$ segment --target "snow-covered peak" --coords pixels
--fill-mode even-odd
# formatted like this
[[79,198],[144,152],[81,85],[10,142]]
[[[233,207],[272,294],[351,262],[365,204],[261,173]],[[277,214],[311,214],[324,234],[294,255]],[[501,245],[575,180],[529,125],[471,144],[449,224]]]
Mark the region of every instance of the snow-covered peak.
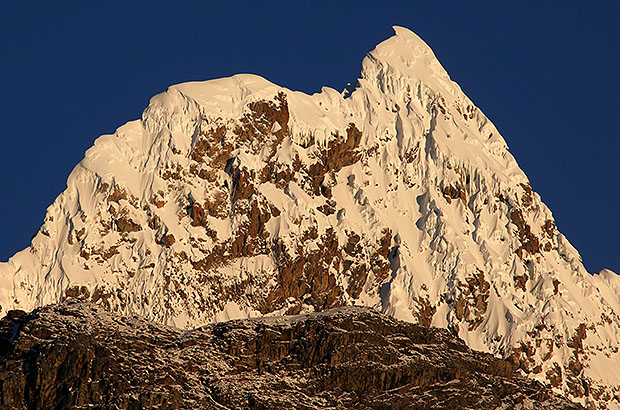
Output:
[[406,87],[417,87],[424,85],[437,91],[447,89],[454,93],[452,84],[447,73],[438,61],[430,47],[418,36],[408,29],[394,25],[395,35],[382,42],[365,57],[362,63],[362,80],[379,87],[380,92],[401,96],[406,92]]
[[[255,99],[261,99],[272,98],[281,88],[262,77],[252,74],[238,74],[230,77],[205,81],[189,82],[171,86],[167,93],[161,94],[164,95],[177,91],[195,101],[205,111],[213,114],[217,113],[222,115],[231,116],[238,116],[242,111],[244,104],[248,103],[248,98]],[[155,101],[154,101],[162,95],[154,97],[151,101],[151,106]]]
[[582,402],[604,400],[606,406],[618,406],[620,375],[610,370],[620,365],[620,278],[610,270],[590,276],[577,252],[557,229],[551,212],[533,190],[496,128],[448,76],[426,44],[406,28],[395,27],[395,35],[378,45],[363,61],[358,88],[341,93],[327,87],[312,96],[282,88],[258,76],[245,74],[217,80],[180,84],[153,98],[141,119],[122,125],[114,134],[100,137],[69,177],[67,189],[52,203],[32,246],[0,265],[0,312],[15,308],[28,309],[72,296],[85,297],[110,309],[184,327],[234,318],[318,311],[341,305],[368,305],[401,319],[448,328],[474,348],[510,358],[521,370]]

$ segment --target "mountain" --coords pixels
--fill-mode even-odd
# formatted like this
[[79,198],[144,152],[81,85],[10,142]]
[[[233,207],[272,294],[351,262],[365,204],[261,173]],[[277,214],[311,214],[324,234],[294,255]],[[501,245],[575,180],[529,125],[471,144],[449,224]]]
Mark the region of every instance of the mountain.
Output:
[[189,328],[228,319],[307,313],[347,305],[369,306],[405,321],[450,329],[472,348],[506,358],[531,377],[585,405],[620,409],[620,317],[620,278],[608,269],[593,275],[585,270],[578,253],[557,229],[552,215],[517,164],[496,128],[449,77],[428,46],[411,31],[395,26],[395,34],[364,57],[360,79],[342,92],[327,88],[313,95],[287,90],[253,74],[177,85],[152,99],[141,120],[126,123],[112,135],[100,136],[68,178],[67,188],[48,209],[45,219],[31,246],[0,265],[0,303],[3,313],[13,308],[26,310],[78,296],[125,315],[138,315],[163,324]]
[[0,323],[0,355],[5,358],[0,365],[0,406],[13,409],[100,408],[142,409],[147,408],[174,409],[184,408],[219,409],[229,408],[284,409],[352,408],[361,409],[486,409],[526,407],[541,409],[578,409],[582,407],[552,393],[550,388],[516,374],[514,363],[468,349],[464,343],[444,329],[421,326],[396,320],[368,308],[342,307],[320,313],[284,317],[235,320],[186,331],[157,324],[138,317],[126,318],[87,303],[68,303],[64,305],[49,305],[28,315],[21,311],[14,311]]

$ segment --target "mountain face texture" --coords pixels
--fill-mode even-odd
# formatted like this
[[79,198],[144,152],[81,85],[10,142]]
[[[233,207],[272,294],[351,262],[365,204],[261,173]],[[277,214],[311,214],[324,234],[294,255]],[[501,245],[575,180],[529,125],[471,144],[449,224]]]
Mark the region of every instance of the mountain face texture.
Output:
[[223,409],[227,408],[280,409],[354,408],[359,409],[584,409],[579,405],[552,393],[551,389],[530,378],[518,376],[514,363],[471,350],[459,339],[446,330],[399,321],[368,308],[352,307],[337,308],[323,313],[228,321],[187,331],[158,324],[138,317],[128,318],[91,304],[71,302],[63,305],[49,305],[26,315],[23,311],[14,311],[0,323],[0,355],[5,358],[0,365],[0,407],[15,409],[102,408],[109,409]]
[[427,45],[409,30],[395,26],[395,34],[366,55],[358,83],[341,93],[327,87],[313,95],[287,90],[253,74],[177,85],[152,98],[142,117],[97,140],[71,174],[66,189],[47,210],[46,217],[31,246],[0,265],[0,314],[12,309],[29,310],[77,296],[113,311],[187,329],[229,319],[315,312],[347,305],[367,306],[409,322],[446,328],[471,347],[507,359],[524,373],[590,408],[620,408],[620,278],[608,269],[591,275],[584,267],[578,253],[557,229],[552,215],[517,164],[496,128],[448,76]]

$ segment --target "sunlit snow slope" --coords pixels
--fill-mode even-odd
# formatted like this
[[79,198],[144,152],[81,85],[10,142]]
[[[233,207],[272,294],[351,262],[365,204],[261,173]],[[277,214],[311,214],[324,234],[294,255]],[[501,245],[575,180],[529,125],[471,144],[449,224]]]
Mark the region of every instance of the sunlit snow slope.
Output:
[[364,60],[358,86],[341,93],[329,88],[311,96],[281,88],[254,74],[174,86],[152,99],[141,120],[128,122],[113,135],[101,136],[70,175],[67,188],[50,207],[33,244],[0,266],[0,312],[15,308],[28,310],[72,295],[90,299],[110,309],[184,327],[233,318],[321,310],[340,305],[369,305],[404,320],[449,328],[474,348],[510,358],[527,373],[581,402],[619,409],[620,280],[611,270],[591,275],[584,268],[578,253],[556,228],[552,215],[532,188],[495,127],[449,78],[427,45],[408,29],[395,27],[395,35],[377,46]]

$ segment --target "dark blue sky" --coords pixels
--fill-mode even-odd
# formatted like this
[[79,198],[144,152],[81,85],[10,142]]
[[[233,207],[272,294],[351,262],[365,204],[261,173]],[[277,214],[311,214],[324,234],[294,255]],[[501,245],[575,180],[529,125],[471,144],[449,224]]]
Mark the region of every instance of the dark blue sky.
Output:
[[573,1],[464,2],[460,1],[422,2],[410,0],[377,2],[255,1],[216,6],[207,1],[149,2],[73,2],[3,2],[0,6],[0,79],[3,87],[0,102],[0,261],[26,246],[56,196],[64,190],[67,176],[99,134],[111,133],[126,121],[138,118],[151,97],[175,83],[221,77],[246,72],[257,73],[275,83],[296,90],[315,93],[323,84],[340,90],[359,75],[361,60],[370,49],[392,34],[391,25],[403,25],[418,33],[432,48],[453,79],[499,128],[515,157],[554,214],[559,228],[580,252],[587,268],[595,272],[606,266],[620,273],[619,233],[620,187],[620,137],[617,124],[620,105],[620,7],[616,1],[579,2]]

